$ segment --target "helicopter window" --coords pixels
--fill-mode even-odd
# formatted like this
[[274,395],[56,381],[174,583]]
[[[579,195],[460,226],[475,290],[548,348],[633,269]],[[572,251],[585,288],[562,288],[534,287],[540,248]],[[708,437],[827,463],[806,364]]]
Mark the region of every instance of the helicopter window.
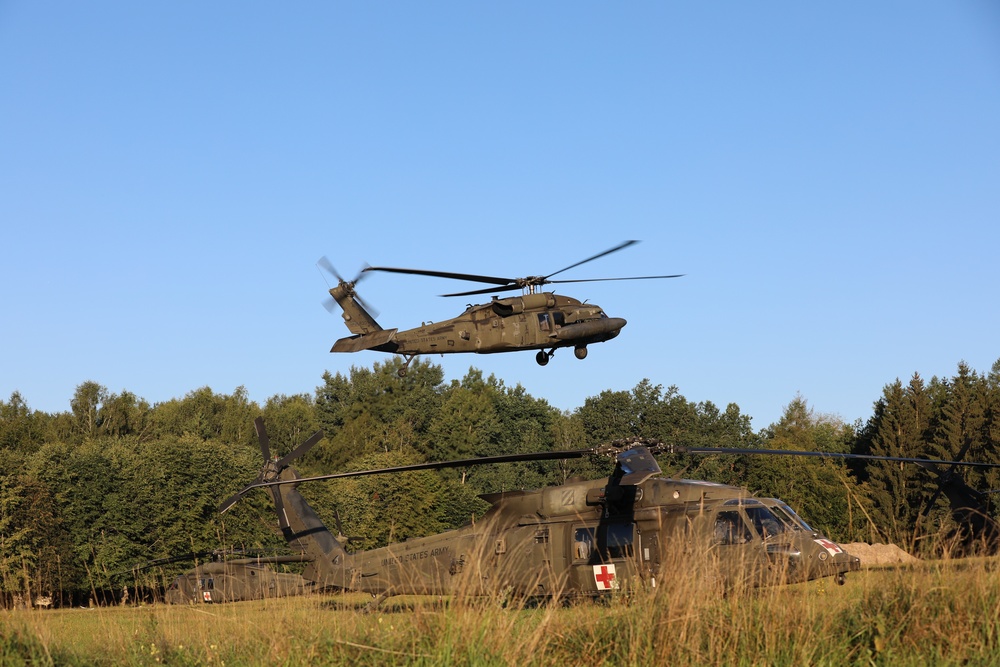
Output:
[[724,545],[733,545],[744,544],[752,541],[753,536],[748,527],[736,511],[723,511],[718,514],[715,525],[714,534],[714,540],[717,544]]
[[778,534],[785,531],[784,525],[767,507],[762,506],[758,507],[751,507],[746,509],[747,514],[760,537],[765,540]]
[[575,530],[574,539],[574,558],[577,560],[589,560],[590,556],[593,551],[594,537],[594,533],[592,528],[581,527]]
[[808,532],[815,532],[791,507],[784,503],[780,503],[779,507],[786,512],[802,527]]
[[600,535],[603,539],[601,540],[603,548],[602,555],[609,559],[614,559],[625,558],[633,555],[633,524],[610,524],[601,528]]
[[781,506],[783,505],[776,505],[769,508],[774,515],[781,519],[788,529],[794,531],[805,531],[806,529]]
[[551,328],[550,313],[539,313],[538,315],[539,329],[542,331],[549,331]]
[[553,320],[556,327],[562,327],[565,323],[565,314],[561,311],[557,311],[553,313]]

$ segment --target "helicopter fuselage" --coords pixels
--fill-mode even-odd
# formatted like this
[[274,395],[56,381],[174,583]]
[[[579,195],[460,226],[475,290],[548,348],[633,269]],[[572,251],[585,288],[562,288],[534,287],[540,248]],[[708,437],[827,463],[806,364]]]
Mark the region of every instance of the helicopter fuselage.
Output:
[[[469,353],[489,354],[522,350],[540,350],[539,363],[546,363],[552,350],[562,347],[574,347],[579,358],[586,356],[586,345],[615,338],[626,324],[626,319],[607,316],[599,306],[548,292],[506,298],[494,298],[490,303],[470,306],[458,317],[405,330],[376,330],[340,339],[334,345],[330,352],[354,352],[367,349],[403,355]],[[345,319],[350,323],[352,304],[341,297]]]
[[534,491],[506,493],[487,497],[495,505],[482,519],[463,528],[334,559],[324,573],[331,586],[377,594],[456,594],[488,595],[503,591],[522,596],[598,596],[639,582],[655,586],[658,578],[692,573],[699,568],[712,568],[712,576],[728,585],[763,585],[793,583],[834,575],[842,584],[845,573],[860,568],[859,560],[806,525],[781,500],[753,498],[743,489],[707,482],[653,478],[638,486],[613,488],[626,497],[605,498],[608,487],[603,480],[571,483]]
[[167,604],[203,603],[221,603],[305,594],[314,590],[314,583],[297,574],[279,573],[263,565],[222,561],[204,563],[178,576],[167,589],[164,597]]

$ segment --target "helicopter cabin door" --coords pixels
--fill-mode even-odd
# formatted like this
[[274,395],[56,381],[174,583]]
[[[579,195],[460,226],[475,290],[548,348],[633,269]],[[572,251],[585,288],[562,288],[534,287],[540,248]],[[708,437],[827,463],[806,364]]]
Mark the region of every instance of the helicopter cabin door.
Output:
[[712,540],[712,549],[715,563],[721,575],[728,585],[742,585],[756,582],[762,576],[762,571],[766,566],[766,559],[760,539],[756,536],[741,507],[735,506],[721,508],[715,518]]
[[637,554],[641,552],[639,533],[634,523],[617,521],[594,524],[575,524],[570,533],[571,544],[570,548],[571,564],[569,587],[573,591],[589,595],[605,594],[619,589],[637,574]]

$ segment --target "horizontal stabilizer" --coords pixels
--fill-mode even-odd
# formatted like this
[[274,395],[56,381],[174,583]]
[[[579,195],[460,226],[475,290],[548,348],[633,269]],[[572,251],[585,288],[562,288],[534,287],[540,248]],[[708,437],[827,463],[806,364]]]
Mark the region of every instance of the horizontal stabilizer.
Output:
[[347,337],[337,340],[331,350],[331,352],[345,352],[343,353],[355,352],[375,348],[390,342],[394,337],[398,329],[394,328],[376,331],[372,333]]

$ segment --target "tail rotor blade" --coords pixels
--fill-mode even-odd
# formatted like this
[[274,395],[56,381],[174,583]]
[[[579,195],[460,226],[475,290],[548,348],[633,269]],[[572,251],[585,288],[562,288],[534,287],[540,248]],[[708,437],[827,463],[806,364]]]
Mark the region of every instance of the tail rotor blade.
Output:
[[324,437],[324,432],[320,429],[308,439],[278,461],[276,465],[279,471],[284,468],[294,460],[302,456],[307,452]]
[[255,429],[257,433],[260,446],[265,462],[271,461],[271,456],[269,446],[269,438],[268,438],[262,417],[257,417],[254,422]]
[[218,509],[219,514],[223,514],[230,509],[242,499],[246,489],[244,489],[221,503]]
[[322,256],[317,262],[320,267],[329,273],[341,283],[345,282],[343,278],[329,260],[326,256]]

